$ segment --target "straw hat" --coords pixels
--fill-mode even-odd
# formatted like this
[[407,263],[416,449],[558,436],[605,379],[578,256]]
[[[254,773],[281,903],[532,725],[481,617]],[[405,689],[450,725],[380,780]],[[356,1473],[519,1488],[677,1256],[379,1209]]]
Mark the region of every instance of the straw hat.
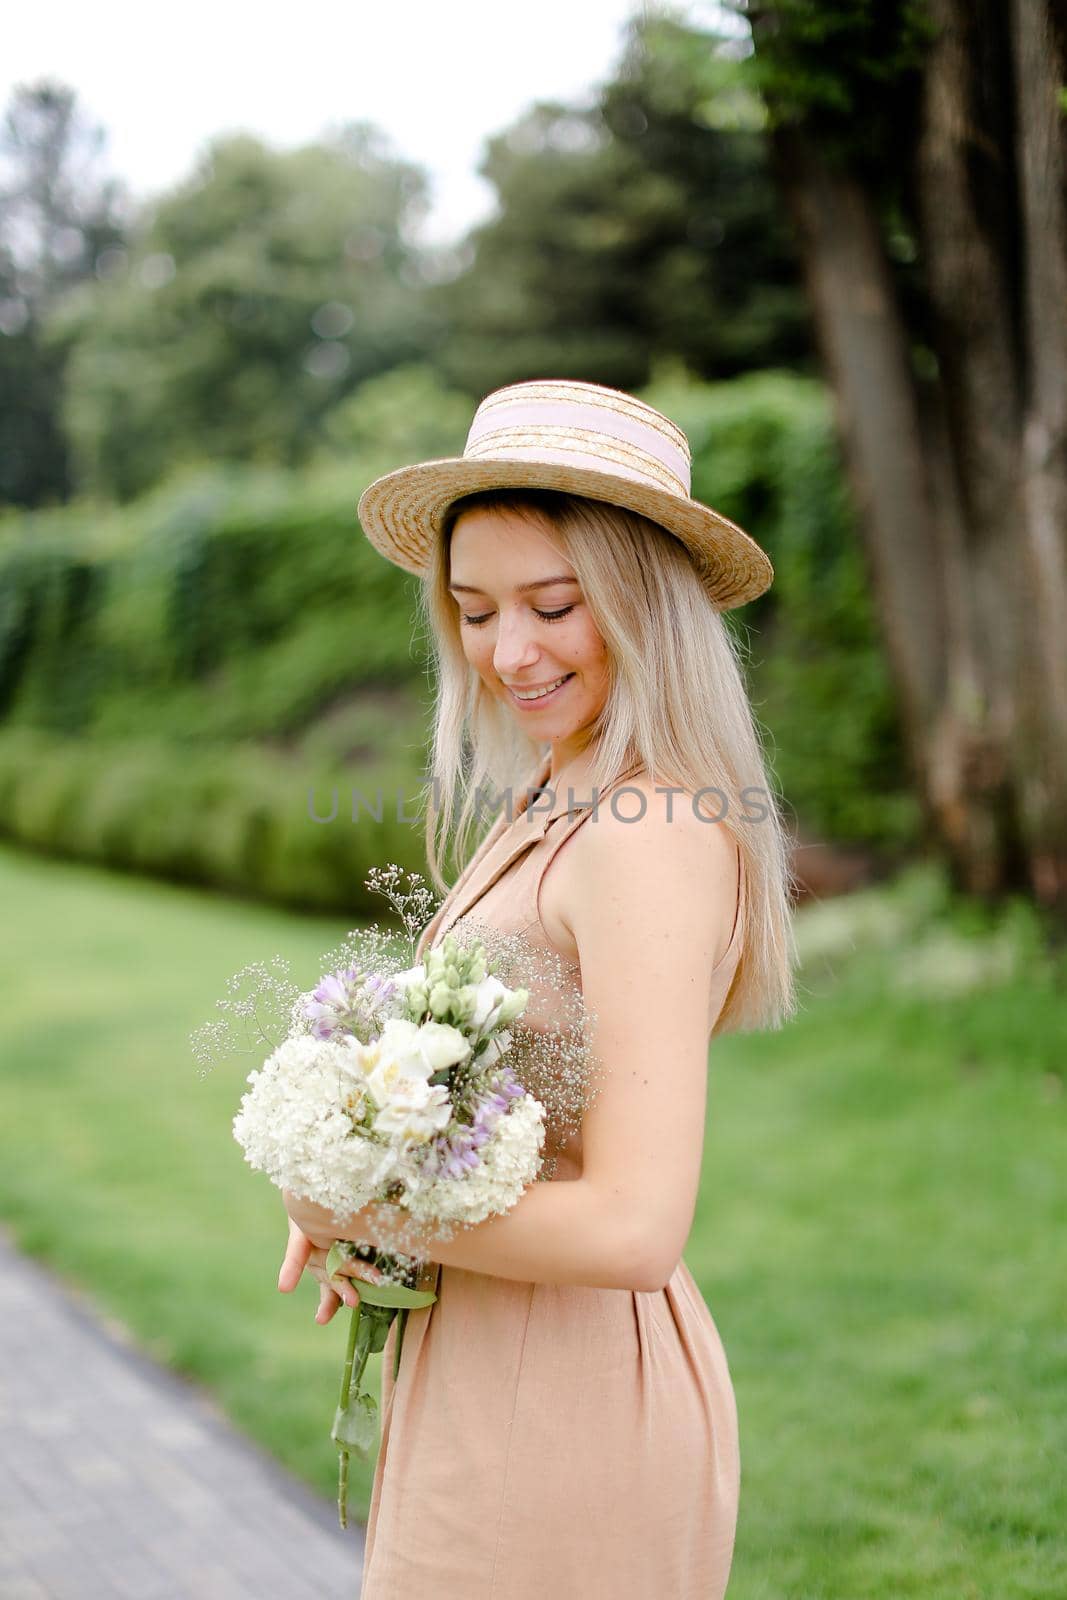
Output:
[[691,497],[691,454],[685,434],[663,414],[623,391],[575,380],[537,380],[508,385],[487,395],[477,407],[462,457],[427,461],[395,470],[375,480],[359,499],[358,516],[366,536],[384,557],[410,573],[427,575],[431,542],[443,535],[444,518],[451,504],[462,496],[487,489],[526,487],[558,490],[625,507],[655,521],[685,544],[717,609],[726,610],[752,600],[770,586],[774,568],[764,551],[734,523]]

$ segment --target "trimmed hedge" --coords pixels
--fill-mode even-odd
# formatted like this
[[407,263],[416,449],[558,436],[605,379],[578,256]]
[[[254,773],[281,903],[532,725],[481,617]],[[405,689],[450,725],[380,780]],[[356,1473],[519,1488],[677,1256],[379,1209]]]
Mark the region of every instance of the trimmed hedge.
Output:
[[[122,510],[86,504],[0,519],[0,830],[41,848],[308,906],[360,905],[365,866],[389,860],[421,866],[420,834],[410,826],[386,828],[365,852],[367,826],[315,826],[306,816],[306,774],[342,773],[361,762],[418,794],[429,723],[426,641],[414,632],[416,580],[384,561],[361,535],[354,512],[362,484],[394,462],[364,448],[356,462],[298,474],[230,465],[186,473]],[[772,556],[776,579],[769,593],[726,620],[747,647],[749,686],[777,784],[808,836],[905,848],[919,836],[918,809],[909,791],[896,708],[880,644],[861,547],[841,477],[828,394],[818,382],[786,373],[760,373],[714,386],[664,368],[644,396],[679,421],[693,444],[693,493],[748,528]]]
[[394,862],[406,870],[424,871],[421,822],[417,820],[422,771],[395,762],[374,767],[306,766],[245,745],[183,749],[164,741],[90,743],[29,729],[10,729],[0,735],[0,832],[37,850],[188,883],[202,884],[303,910],[381,916],[382,899],[364,888],[369,868]]
[[425,676],[426,657],[412,631],[415,580],[381,559],[361,534],[354,514],[361,479],[325,473],[313,483],[297,478],[268,494],[257,473],[232,471],[177,484],[128,517],[126,540],[114,534],[104,548],[93,544],[91,514],[86,507],[70,506],[66,536],[58,534],[53,512],[48,533],[26,518],[21,531],[13,518],[0,527],[0,714],[12,723],[60,732],[130,737],[172,731],[176,737],[208,740],[282,733],[303,723],[341,690],[383,680],[416,682]]

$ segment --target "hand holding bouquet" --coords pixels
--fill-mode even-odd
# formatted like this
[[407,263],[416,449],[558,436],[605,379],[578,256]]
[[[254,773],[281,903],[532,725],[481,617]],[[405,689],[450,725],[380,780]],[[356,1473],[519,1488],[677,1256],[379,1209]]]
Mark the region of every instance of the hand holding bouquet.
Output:
[[[377,966],[349,960],[291,1003],[289,1034],[251,1074],[232,1128],[249,1164],[282,1189],[330,1210],[342,1228],[344,1219],[371,1203],[387,1202],[448,1238],[455,1224],[470,1226],[511,1208],[538,1173],[545,1134],[543,1105],[524,1090],[508,1063],[511,1025],[527,1005],[527,990],[508,987],[494,975],[480,939],[463,948],[452,934],[416,964],[398,972],[385,957],[381,934],[375,928],[367,935]],[[382,1276],[376,1283],[360,1280],[359,1302],[352,1311],[339,1401],[331,1433],[340,1451],[339,1517],[346,1526],[348,1455],[353,1449],[365,1456],[377,1435],[377,1406],[360,1385],[369,1353],[382,1350],[393,1318],[399,1314],[394,1370],[397,1374],[407,1310],[430,1304],[436,1296],[416,1287],[421,1263],[410,1257],[339,1238],[326,1256],[328,1274],[352,1256],[371,1260]],[[203,1060],[218,1036],[209,1027],[193,1037]]]

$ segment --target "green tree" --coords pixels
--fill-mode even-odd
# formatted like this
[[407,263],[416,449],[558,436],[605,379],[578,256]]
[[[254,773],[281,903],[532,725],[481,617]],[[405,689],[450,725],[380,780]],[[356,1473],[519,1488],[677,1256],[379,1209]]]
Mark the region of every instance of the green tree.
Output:
[[315,462],[373,461],[377,470],[388,471],[416,460],[438,459],[462,453],[477,400],[445,384],[431,364],[414,361],[367,380],[325,416]]
[[1062,86],[1067,76],[1067,4],[1059,0],[779,0],[749,0],[755,47],[751,73],[769,108],[776,169],[794,218],[820,347],[832,386],[882,628],[903,714],[914,777],[934,843],[946,853],[961,887],[990,896],[1021,888],[1067,913],[1067,130],[1062,113]]
[[64,411],[80,488],[126,500],[153,484],[174,466],[206,457],[297,465],[313,453],[321,417],[361,381],[417,354],[427,336],[418,308],[419,258],[407,240],[409,227],[426,201],[422,172],[394,157],[369,125],[352,124],[329,142],[279,154],[248,135],[216,140],[187,182],[159,201],[143,219],[125,276],[87,289],[65,303],[50,329],[53,340],[71,351]]
[[0,132],[0,503],[30,507],[68,497],[71,467],[59,413],[66,361],[63,350],[45,345],[43,323],[73,287],[94,279],[122,260],[127,201],[119,183],[98,170],[105,138],[103,130],[88,123],[71,88],[45,79],[14,89]]
[[810,357],[808,319],[793,242],[775,190],[762,129],[762,108],[724,42],[669,18],[635,20],[621,66],[590,108],[540,102],[489,144],[481,170],[497,190],[499,215],[471,231],[466,270],[429,292],[443,329],[436,358],[447,376],[477,394],[510,381],[553,374],[636,388],[647,381],[657,358],[680,358],[695,375],[720,379],[762,365],[803,365]]

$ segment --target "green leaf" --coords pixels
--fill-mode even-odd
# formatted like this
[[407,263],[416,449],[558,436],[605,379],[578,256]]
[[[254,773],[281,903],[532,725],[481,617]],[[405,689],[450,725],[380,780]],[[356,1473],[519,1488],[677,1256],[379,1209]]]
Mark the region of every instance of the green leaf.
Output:
[[[368,1307],[420,1309],[433,1303],[437,1297],[433,1292],[416,1290],[392,1283],[374,1284],[359,1278],[353,1278],[361,1300]],[[327,1253],[326,1268],[328,1276],[332,1276],[354,1259],[353,1251],[348,1241],[336,1241]]]
[[363,1283],[361,1278],[356,1278],[355,1285],[365,1306],[389,1306],[393,1311],[403,1306],[407,1310],[420,1310],[425,1306],[432,1306],[438,1295],[429,1290],[408,1290],[398,1283]]
[[397,1312],[392,1308],[374,1307],[367,1305],[362,1308],[361,1333],[367,1327],[367,1347],[369,1351],[378,1353],[383,1350],[391,1324]]
[[335,1241],[328,1252],[326,1260],[326,1268],[327,1276],[332,1276],[345,1264],[351,1259],[350,1253],[346,1250],[344,1241]]
[[380,1307],[418,1309],[432,1304],[438,1298],[433,1292],[416,1290],[393,1284],[374,1284],[355,1279],[361,1301],[368,1305]]
[[378,1409],[374,1397],[364,1393],[352,1397],[347,1408],[337,1407],[331,1432],[331,1437],[339,1447],[355,1452],[365,1459],[378,1438]]

